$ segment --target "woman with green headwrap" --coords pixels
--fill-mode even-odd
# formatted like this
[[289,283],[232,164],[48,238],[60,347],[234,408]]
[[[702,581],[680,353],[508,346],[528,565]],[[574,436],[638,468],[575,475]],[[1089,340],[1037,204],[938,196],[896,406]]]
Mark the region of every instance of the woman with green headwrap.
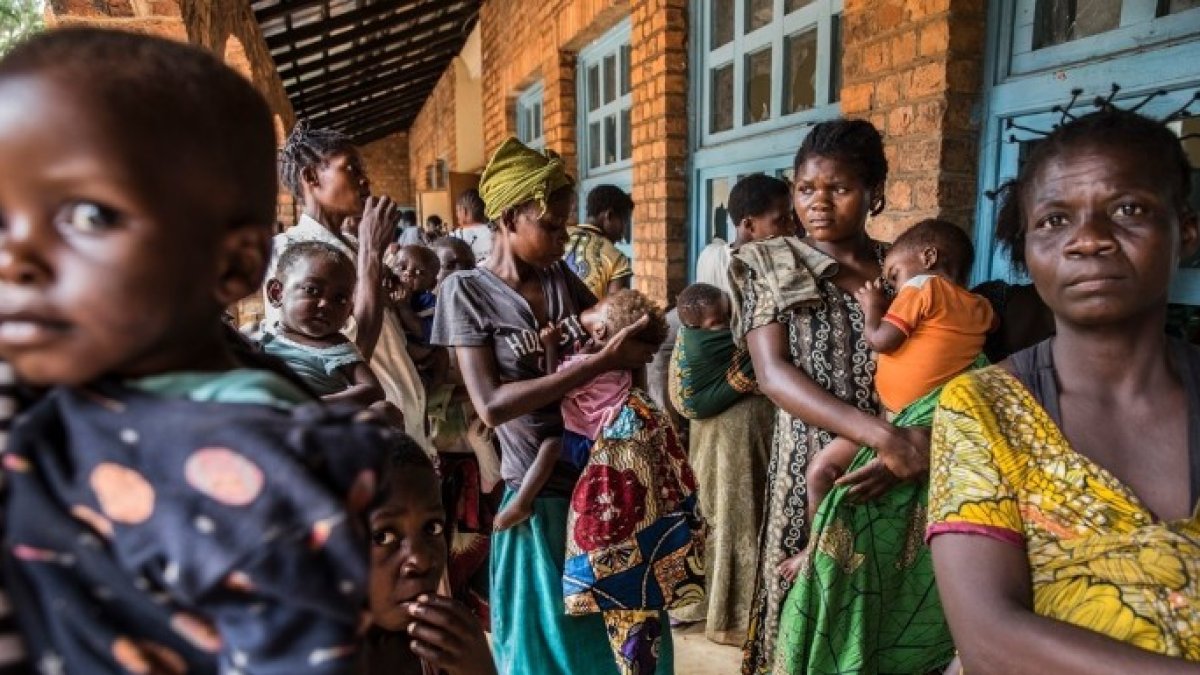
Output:
[[[653,355],[654,347],[627,338],[645,325],[643,321],[615,335],[600,352],[587,357],[579,366],[547,375],[546,355],[538,331],[552,323],[562,335],[562,352],[587,339],[577,316],[597,300],[561,260],[567,239],[566,228],[574,197],[574,183],[557,156],[537,153],[511,137],[500,146],[484,171],[479,188],[488,219],[494,222],[493,251],[484,266],[454,274],[443,283],[435,318],[432,342],[454,348],[471,400],[486,425],[496,428],[502,451],[501,473],[506,485],[505,503],[511,498],[536,456],[541,441],[563,432],[560,402],[568,392],[608,371],[641,368]],[[562,587],[568,505],[580,469],[561,461],[535,502],[533,518],[511,529],[492,535],[490,603],[494,653],[499,671],[506,675],[616,675],[617,669],[600,614],[569,618],[565,612]],[[664,637],[659,669],[671,665],[669,636]]]

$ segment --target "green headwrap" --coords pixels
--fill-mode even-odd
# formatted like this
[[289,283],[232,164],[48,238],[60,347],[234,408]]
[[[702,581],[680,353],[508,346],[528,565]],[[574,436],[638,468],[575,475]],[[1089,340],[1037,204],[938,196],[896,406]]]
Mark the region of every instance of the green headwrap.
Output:
[[562,159],[550,150],[543,154],[529,148],[514,137],[509,137],[495,152],[482,174],[478,190],[486,208],[485,215],[490,220],[497,220],[505,210],[532,201],[538,202],[543,213],[547,207],[547,199],[556,190],[574,184],[574,180],[566,173]]

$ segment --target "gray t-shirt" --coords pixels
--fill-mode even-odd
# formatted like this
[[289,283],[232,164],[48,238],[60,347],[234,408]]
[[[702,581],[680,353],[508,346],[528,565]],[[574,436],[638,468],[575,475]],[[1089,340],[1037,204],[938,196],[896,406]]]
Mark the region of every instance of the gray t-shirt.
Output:
[[[545,356],[535,317],[526,300],[486,268],[456,272],[446,279],[441,287],[433,326],[431,343],[443,346],[486,346],[492,349],[501,383],[538,379],[546,374]],[[559,403],[516,418],[499,426],[497,432],[501,446],[501,476],[510,487],[518,488],[536,456],[542,440],[563,434],[563,425]],[[560,261],[540,273],[547,302],[548,318],[558,324],[563,335],[561,356],[571,352],[587,338],[578,318],[579,313],[596,303],[596,299],[579,278]],[[567,462],[559,462],[541,495],[570,496],[580,471]]]

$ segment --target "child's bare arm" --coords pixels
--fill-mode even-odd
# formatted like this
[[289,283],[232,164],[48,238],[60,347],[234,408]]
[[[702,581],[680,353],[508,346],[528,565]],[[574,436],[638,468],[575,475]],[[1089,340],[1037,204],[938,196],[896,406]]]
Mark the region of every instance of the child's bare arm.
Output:
[[538,454],[526,473],[515,495],[494,519],[494,529],[498,531],[506,530],[528,519],[532,513],[533,501],[549,480],[561,453],[562,443],[560,438],[553,438],[543,441],[538,450]]
[[542,343],[546,361],[546,374],[553,374],[557,367],[559,356],[559,345],[561,338],[561,333],[556,323],[551,322],[539,331],[539,338]]
[[351,403],[365,408],[379,401],[384,399],[385,395],[381,385],[366,362],[359,362],[342,367],[343,372],[348,371],[347,375],[353,384],[343,391],[323,396],[322,400],[327,403]]
[[871,349],[878,353],[889,354],[897,350],[907,339],[907,335],[891,323],[883,320],[890,303],[885,293],[882,280],[877,279],[868,282],[854,294],[863,309],[865,323],[864,338]]

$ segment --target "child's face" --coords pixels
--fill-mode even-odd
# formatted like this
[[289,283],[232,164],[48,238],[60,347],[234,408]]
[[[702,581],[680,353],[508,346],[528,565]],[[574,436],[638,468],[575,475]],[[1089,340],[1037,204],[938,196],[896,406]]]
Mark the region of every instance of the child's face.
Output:
[[466,251],[462,251],[453,246],[441,246],[436,249],[440,264],[437,280],[438,287],[447,277],[455,272],[473,268],[475,263]]
[[750,241],[758,241],[775,237],[795,235],[795,228],[792,216],[792,206],[790,200],[786,197],[780,197],[774,201],[768,209],[761,214],[743,219],[749,223],[747,231]]
[[[223,308],[250,293],[260,284],[270,233],[268,226],[233,228],[214,195],[226,194],[230,178],[196,170],[172,171],[169,148],[161,147],[163,138],[144,139],[137,129],[122,128],[121,121],[105,120],[102,103],[86,92],[86,83],[63,84],[60,77],[28,76],[0,81],[0,279],[0,360],[10,361],[22,379],[39,385],[82,384],[105,374],[134,378],[211,362],[213,341]],[[164,175],[181,187],[169,191]]]
[[602,299],[590,308],[581,313],[579,317],[580,323],[591,339],[597,344],[603,344],[610,336],[607,321],[609,306],[607,299]]
[[391,499],[370,515],[371,538],[369,606],[375,623],[388,631],[403,632],[412,620],[406,605],[421,595],[435,593],[446,566],[447,556],[446,528],[439,483],[433,471],[424,467],[411,467],[396,476]]
[[932,266],[929,262],[928,254],[911,245],[900,248],[894,248],[889,251],[884,260],[883,269],[883,276],[893,288],[898,289],[916,276],[930,273]]
[[1094,144],[1068,147],[1060,155],[1049,158],[1031,178],[1022,198],[1022,218],[1026,232],[1025,252],[1027,265],[1038,292],[1059,319],[1078,325],[1099,325],[1126,320],[1165,308],[1171,280],[1182,257],[1196,249],[1197,235],[1196,217],[1177,203],[1168,172],[1152,159],[1129,148]]
[[438,270],[426,256],[415,254],[406,248],[402,248],[397,255],[394,269],[401,283],[411,290],[416,292],[431,291],[437,284]]
[[283,280],[270,279],[267,289],[269,299],[274,306],[281,308],[281,322],[288,331],[313,339],[327,338],[338,333],[345,324],[353,309],[353,294],[357,278],[349,265],[323,255],[307,257],[296,262]]
[[808,236],[823,242],[838,242],[862,236],[872,199],[871,191],[857,175],[852,164],[835,158],[811,156],[796,171],[793,199],[795,210]]

